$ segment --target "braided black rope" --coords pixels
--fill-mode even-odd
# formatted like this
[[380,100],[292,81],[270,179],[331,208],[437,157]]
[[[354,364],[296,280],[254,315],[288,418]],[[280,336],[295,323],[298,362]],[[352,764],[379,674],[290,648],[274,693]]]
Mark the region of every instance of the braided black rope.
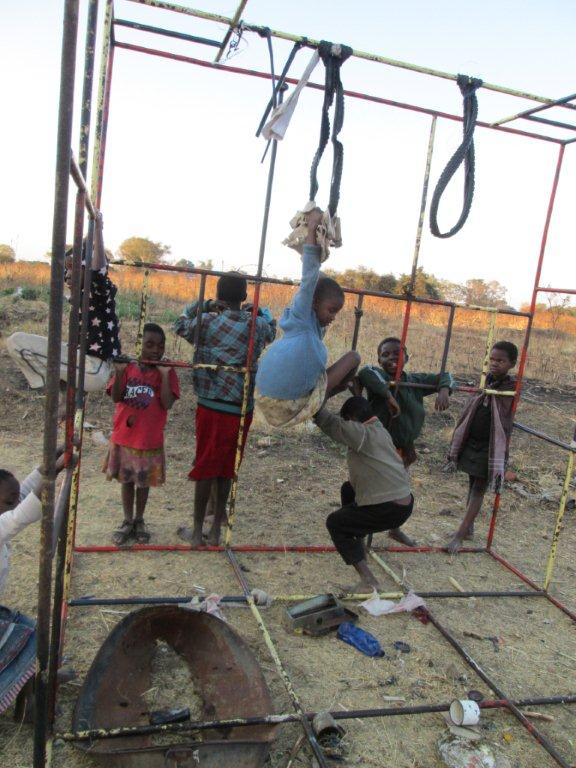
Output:
[[328,209],[331,216],[335,216],[340,196],[340,189],[343,166],[343,145],[337,138],[343,126],[344,114],[344,93],[340,75],[341,64],[352,55],[352,49],[347,46],[339,46],[338,53],[333,52],[333,44],[322,40],[318,48],[319,54],[325,66],[325,85],[322,112],[319,144],[311,166],[309,200],[314,200],[318,189],[317,170],[330,136],[330,127],[329,110],[336,98],[336,103],[334,115],[334,122],[332,130],[333,156],[332,174]]
[[[440,238],[449,238],[458,232],[466,222],[471,208],[474,191],[475,173],[474,130],[478,114],[478,103],[475,91],[482,86],[482,80],[458,74],[457,82],[463,97],[463,141],[447,164],[438,181],[432,197],[430,208],[430,228],[433,235]],[[459,218],[455,225],[447,232],[441,233],[438,226],[438,210],[441,198],[450,181],[464,160],[464,176],[463,207]]]

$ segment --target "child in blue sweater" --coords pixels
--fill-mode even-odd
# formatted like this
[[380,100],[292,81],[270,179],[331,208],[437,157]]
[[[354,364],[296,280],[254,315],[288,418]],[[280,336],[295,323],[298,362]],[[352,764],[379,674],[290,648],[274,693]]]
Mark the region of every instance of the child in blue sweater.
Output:
[[292,426],[308,419],[318,412],[327,398],[345,389],[348,382],[352,380],[360,362],[360,354],[351,350],[327,369],[328,354],[323,339],[326,328],[331,324],[344,305],[344,292],[336,281],[320,274],[321,249],[317,242],[317,229],[322,219],[322,211],[316,209],[308,213],[308,233],[302,254],[302,281],[290,307],[285,309],[279,323],[284,335],[272,344],[260,363],[256,377],[257,401],[266,420],[273,426]]

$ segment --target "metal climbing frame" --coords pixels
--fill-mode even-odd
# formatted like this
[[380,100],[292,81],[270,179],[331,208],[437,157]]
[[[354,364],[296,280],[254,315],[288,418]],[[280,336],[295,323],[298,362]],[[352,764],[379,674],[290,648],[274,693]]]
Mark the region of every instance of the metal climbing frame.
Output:
[[[39,571],[38,627],[38,662],[36,680],[36,718],[34,740],[34,768],[43,768],[50,759],[57,689],[56,671],[61,660],[68,607],[110,604],[141,605],[157,602],[183,602],[188,596],[69,599],[73,558],[75,553],[119,551],[115,546],[75,546],[84,405],[84,363],[90,264],[94,247],[103,248],[100,209],[114,54],[116,48],[168,58],[230,73],[271,80],[271,74],[218,63],[235,31],[255,32],[316,47],[318,42],[241,22],[246,0],[242,0],[233,18],[203,12],[159,0],[131,0],[138,3],[228,25],[225,37],[220,41],[114,18],[113,0],[104,0],[103,37],[93,153],[91,190],[86,186],[99,0],[88,0],[79,154],[77,163],[71,151],[73,105],[79,0],[65,0],[52,253],[47,390],[44,436],[42,515]],[[232,546],[240,453],[238,449],[225,546],[200,548],[202,552],[223,552],[233,569],[243,595],[224,597],[224,601],[248,603],[296,711],[265,718],[237,719],[231,722],[210,722],[80,733],[59,733],[66,740],[108,738],[134,733],[198,730],[226,725],[249,725],[258,722],[300,722],[320,767],[328,765],[309,724],[314,713],[305,712],[237,559],[237,552],[334,552],[330,546]],[[518,384],[514,392],[493,392],[485,389],[486,359],[479,387],[459,387],[460,390],[514,397],[514,411],[519,401],[538,292],[576,293],[574,289],[544,288],[539,285],[547,238],[566,144],[573,142],[503,125],[517,119],[529,119],[574,131],[575,126],[532,116],[554,105],[572,111],[576,95],[555,100],[485,83],[483,88],[537,102],[540,106],[492,124],[477,122],[478,127],[557,144],[559,152],[540,249],[529,313],[470,306],[464,309],[491,312],[486,349],[491,347],[497,314],[513,314],[527,320],[518,374]],[[504,597],[545,598],[576,622],[576,615],[549,592],[576,449],[576,437],[570,445],[516,422],[514,427],[568,452],[568,464],[542,588],[494,550],[493,545],[500,495],[495,497],[486,547],[462,549],[463,553],[485,552],[530,587],[526,590],[455,592],[420,592],[428,598]],[[425,299],[413,295],[418,262],[437,119],[463,121],[460,116],[347,90],[345,95],[427,115],[432,118],[409,291],[401,296],[371,291],[346,290],[357,297],[352,347],[357,345],[365,295],[406,302],[401,337],[405,342],[413,303],[445,306],[449,312],[441,369],[445,371],[455,313],[460,308],[455,303]],[[77,186],[74,235],[68,369],[74,371],[78,349],[78,373],[67,378],[66,449],[69,460],[75,454],[78,462],[69,462],[67,483],[56,501],[55,468],[65,242],[70,175]],[[418,616],[424,623],[430,621],[498,698],[481,704],[486,708],[502,708],[514,715],[561,767],[568,768],[568,763],[546,736],[538,731],[519,708],[526,706],[575,703],[573,695],[514,700],[507,697],[457,640],[427,609]],[[114,36],[117,26],[218,48],[215,62],[119,42]],[[253,320],[256,316],[262,283],[291,283],[262,276],[277,145],[272,142],[257,274],[248,278],[255,285]],[[337,719],[400,716],[446,711],[448,703],[415,707],[334,712]],[[381,559],[379,552],[445,553],[444,547],[376,547],[369,553],[397,587],[390,597],[403,595],[403,580]],[[457,76],[354,50],[355,57],[436,77],[455,80]],[[244,374],[244,397],[240,444],[249,393],[255,325],[253,321],[246,366],[235,370]],[[220,272],[147,264],[144,269],[199,273],[201,301],[204,296],[206,277]],[[190,551],[190,546],[135,545],[130,551]],[[85,212],[88,222],[84,275],[81,270]],[[303,600],[307,595],[276,595],[277,601]],[[52,596],[52,563],[56,557],[54,591]],[[199,367],[194,363],[177,362],[178,367]],[[309,82],[308,87],[321,91],[323,86]],[[141,311],[144,318],[146,295],[144,291]],[[357,599],[359,595],[345,595],[344,599]]]

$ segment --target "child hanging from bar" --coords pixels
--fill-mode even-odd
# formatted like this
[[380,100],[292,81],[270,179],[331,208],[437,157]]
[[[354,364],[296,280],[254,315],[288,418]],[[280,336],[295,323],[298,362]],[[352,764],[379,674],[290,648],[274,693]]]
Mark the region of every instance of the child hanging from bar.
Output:
[[[226,522],[226,507],[234,475],[244,393],[245,373],[204,368],[196,368],[193,373],[193,384],[198,399],[196,414],[196,454],[189,478],[195,481],[194,515],[193,528],[183,526],[178,529],[178,536],[194,546],[202,546],[202,528],[211,494],[214,517],[207,539],[209,545],[219,545],[222,525]],[[241,368],[246,365],[252,324],[252,305],[242,306],[247,297],[247,280],[239,273],[229,273],[219,278],[217,285],[217,299],[205,301],[202,311],[195,362],[215,366],[235,366]],[[276,323],[268,309],[259,308],[255,320],[252,366],[253,371],[266,344],[275,339]],[[187,306],[174,326],[175,332],[193,344],[196,337],[198,301]],[[253,393],[255,377],[251,374],[240,456],[241,460],[252,419],[254,404]]]
[[[361,394],[364,387],[367,391],[367,398],[374,412],[391,435],[394,444],[406,468],[418,460],[414,445],[422,430],[426,414],[423,400],[427,395],[436,394],[435,410],[444,412],[449,406],[449,396],[454,383],[451,374],[445,372],[440,374],[428,373],[413,373],[402,370],[400,382],[425,385],[421,388],[396,386],[392,395],[391,382],[395,381],[400,358],[401,340],[396,337],[387,337],[381,341],[377,348],[378,366],[366,366],[361,369],[353,386],[355,394]],[[393,529],[388,532],[391,538],[408,546],[416,544],[404,531]],[[409,360],[408,350],[404,348],[403,361],[405,365]]]
[[327,369],[327,351],[323,338],[326,330],[344,306],[344,292],[335,280],[321,275],[320,270],[321,248],[318,243],[321,232],[323,214],[318,208],[307,213],[307,235],[303,246],[301,283],[290,307],[285,309],[279,324],[284,333],[281,339],[274,342],[262,360],[256,377],[257,403],[268,423],[274,426],[293,426],[310,418],[319,410],[326,399],[345,389],[354,376],[360,361],[359,353],[350,350]]
[[323,407],[315,416],[316,425],[335,441],[348,447],[347,458],[349,480],[341,486],[341,508],[331,513],[326,520],[326,525],[336,548],[346,564],[353,566],[361,578],[361,582],[349,590],[356,593],[380,589],[380,584],[368,565],[362,538],[372,533],[400,528],[411,515],[414,501],[410,488],[409,476],[395,448],[390,435],[374,413],[368,401],[364,397],[354,396],[344,402],[339,417]]
[[[513,425],[512,407],[514,397],[481,393],[472,397],[463,412],[455,428],[450,446],[446,471],[460,470],[468,474],[469,485],[466,510],[463,521],[448,545],[448,550],[454,554],[458,552],[464,539],[473,539],[474,523],[480,509],[489,483],[495,492],[499,492],[504,476],[508,453],[508,443]],[[486,378],[485,389],[511,392],[515,390],[515,380],[508,373],[516,364],[518,353],[516,345],[507,341],[498,341],[491,349],[489,359],[489,372]]]
[[[174,369],[168,365],[153,365],[131,362],[114,364],[115,373],[108,385],[107,392],[116,404],[113,427],[108,454],[103,468],[108,480],[116,479],[121,483],[123,511],[123,521],[112,537],[115,544],[121,547],[134,538],[137,543],[146,544],[151,537],[143,519],[150,488],[165,484],[164,432],[168,412],[179,397],[179,383]],[[162,360],[165,348],[165,335],[163,329],[155,323],[145,323],[143,330],[141,359],[154,363]]]

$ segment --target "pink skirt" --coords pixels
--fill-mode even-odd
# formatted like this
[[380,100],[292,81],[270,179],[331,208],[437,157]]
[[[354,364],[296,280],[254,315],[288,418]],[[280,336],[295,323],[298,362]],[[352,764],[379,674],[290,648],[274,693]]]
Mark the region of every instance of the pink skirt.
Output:
[[109,450],[103,468],[108,480],[116,479],[121,483],[132,483],[139,488],[162,486],[165,481],[165,456],[163,447],[155,449],[143,450],[118,445],[110,441]]

